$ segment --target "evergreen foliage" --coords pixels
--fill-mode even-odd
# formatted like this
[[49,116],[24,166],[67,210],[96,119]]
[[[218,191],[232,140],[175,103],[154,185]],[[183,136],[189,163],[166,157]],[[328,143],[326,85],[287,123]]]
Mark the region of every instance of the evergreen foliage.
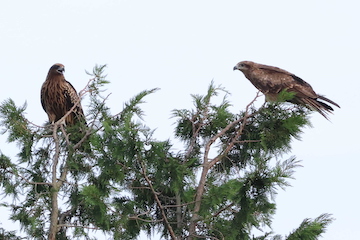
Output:
[[[226,98],[228,93],[224,88],[211,83],[205,95],[192,95],[194,109],[174,109],[172,115],[176,122],[175,135],[184,145],[184,151],[174,152],[170,140],[160,141],[153,137],[154,131],[145,125],[141,105],[147,95],[154,93],[158,89],[144,90],[125,103],[121,112],[113,114],[106,104],[107,96],[102,96],[104,87],[108,82],[104,73],[105,66],[96,66],[91,74],[91,79],[80,95],[89,95],[90,102],[87,116],[88,126],[76,143],[73,139],[79,131],[61,125],[60,121],[52,125],[37,126],[25,118],[26,103],[19,108],[11,99],[3,101],[0,107],[0,125],[9,142],[15,142],[20,148],[16,161],[0,153],[0,183],[2,195],[12,199],[12,203],[2,202],[2,206],[11,210],[11,220],[19,222],[23,233],[30,239],[94,239],[91,232],[95,230],[111,235],[115,239],[135,239],[142,230],[150,234],[158,232],[166,239],[282,239],[282,236],[264,231],[265,227],[270,227],[276,208],[274,198],[279,188],[285,189],[299,164],[295,157],[279,161],[282,154],[290,151],[292,138],[299,139],[302,129],[309,124],[308,116],[309,110],[282,102],[293,97],[286,92],[282,93],[281,101],[276,103],[266,103],[257,110],[253,104],[257,97],[247,105],[244,110],[237,113],[230,112],[231,103]],[[330,214],[324,214],[313,220],[307,219],[284,239],[318,239],[332,220]],[[18,239],[14,233],[0,229],[0,237],[5,236],[9,239]],[[254,228],[263,231],[263,236],[252,236]],[[220,104],[214,104],[214,97],[224,96]]]
[[20,240],[23,238],[16,236],[16,232],[14,231],[5,231],[5,229],[1,228],[0,229],[0,239],[7,240]]

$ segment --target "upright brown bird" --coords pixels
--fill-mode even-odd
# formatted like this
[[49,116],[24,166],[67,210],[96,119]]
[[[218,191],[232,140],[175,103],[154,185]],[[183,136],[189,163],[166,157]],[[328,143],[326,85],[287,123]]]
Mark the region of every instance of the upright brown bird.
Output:
[[290,101],[297,104],[304,105],[318,112],[327,119],[327,114],[332,112],[334,109],[330,105],[318,100],[322,100],[341,108],[338,104],[331,100],[321,95],[319,95],[312,89],[311,85],[295,75],[285,70],[275,67],[256,63],[249,61],[241,61],[232,69],[242,71],[247,79],[259,90],[263,93],[268,101],[274,101],[278,100],[278,95],[281,91],[285,90],[289,92],[294,92],[295,94],[294,98]]
[[65,70],[64,65],[57,63],[52,66],[49,71],[46,79],[42,86],[41,91],[41,103],[43,108],[47,114],[50,122],[52,124],[60,120],[76,103],[76,106],[72,112],[65,118],[65,124],[68,126],[72,126],[79,122],[86,124],[85,116],[83,110],[81,106],[79,97],[75,89],[70,82],[66,81],[63,74]]

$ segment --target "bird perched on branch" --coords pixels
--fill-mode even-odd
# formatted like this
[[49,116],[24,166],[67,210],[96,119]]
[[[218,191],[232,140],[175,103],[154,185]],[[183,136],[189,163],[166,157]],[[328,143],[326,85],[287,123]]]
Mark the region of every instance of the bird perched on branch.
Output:
[[54,123],[59,120],[76,105],[72,112],[65,117],[64,122],[67,125],[73,125],[77,122],[81,122],[86,123],[85,116],[80,102],[80,98],[71,83],[65,80],[64,73],[65,70],[64,65],[57,63],[52,66],[49,71],[46,79],[42,86],[41,91],[41,103],[44,110],[47,113],[50,123]]
[[249,61],[241,61],[232,70],[240,70],[251,83],[259,90],[263,93],[268,101],[277,101],[279,93],[284,90],[294,93],[294,97],[290,101],[296,104],[303,105],[318,112],[327,119],[327,114],[332,112],[334,110],[328,103],[332,104],[340,108],[338,104],[331,100],[321,95],[318,95],[308,83],[295,75],[285,70],[275,67],[256,63]]
[[58,121],[62,118],[67,114],[67,115],[61,123],[66,125],[67,127],[71,127],[75,126],[79,128],[76,133],[70,134],[70,141],[75,144],[83,138],[84,134],[87,126],[85,116],[80,102],[80,98],[74,87],[71,84],[71,83],[65,80],[64,73],[65,69],[63,64],[57,63],[50,68],[46,79],[42,86],[41,91],[41,103],[44,110],[47,113],[50,123],[53,124]]

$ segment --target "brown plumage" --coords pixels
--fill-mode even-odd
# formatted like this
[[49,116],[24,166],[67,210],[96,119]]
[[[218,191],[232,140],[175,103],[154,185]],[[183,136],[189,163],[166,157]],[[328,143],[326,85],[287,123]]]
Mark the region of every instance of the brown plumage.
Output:
[[267,100],[271,101],[275,101],[278,99],[278,95],[282,90],[286,90],[289,92],[294,92],[295,95],[291,102],[302,105],[304,105],[319,112],[323,116],[327,119],[327,114],[332,112],[334,108],[318,99],[322,100],[341,108],[338,104],[327,98],[321,95],[319,95],[312,89],[311,85],[295,75],[285,70],[275,67],[256,63],[249,61],[241,61],[232,69],[242,71],[247,79],[249,79],[252,84],[265,95]]
[[70,82],[66,81],[63,74],[65,70],[64,65],[57,63],[52,66],[49,71],[46,79],[42,86],[41,91],[41,103],[43,108],[47,114],[49,119],[50,123],[54,123],[61,119],[76,103],[77,105],[74,109],[65,119],[65,124],[69,126],[75,125],[78,121],[86,124],[85,116],[81,106],[79,97],[75,89]]

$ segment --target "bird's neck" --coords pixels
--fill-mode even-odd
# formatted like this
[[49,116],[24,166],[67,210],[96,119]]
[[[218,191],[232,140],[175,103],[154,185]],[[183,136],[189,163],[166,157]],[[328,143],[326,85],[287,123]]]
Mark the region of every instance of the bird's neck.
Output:
[[250,72],[252,71],[249,70],[245,70],[247,71],[242,71],[245,76],[247,79],[251,79]]

